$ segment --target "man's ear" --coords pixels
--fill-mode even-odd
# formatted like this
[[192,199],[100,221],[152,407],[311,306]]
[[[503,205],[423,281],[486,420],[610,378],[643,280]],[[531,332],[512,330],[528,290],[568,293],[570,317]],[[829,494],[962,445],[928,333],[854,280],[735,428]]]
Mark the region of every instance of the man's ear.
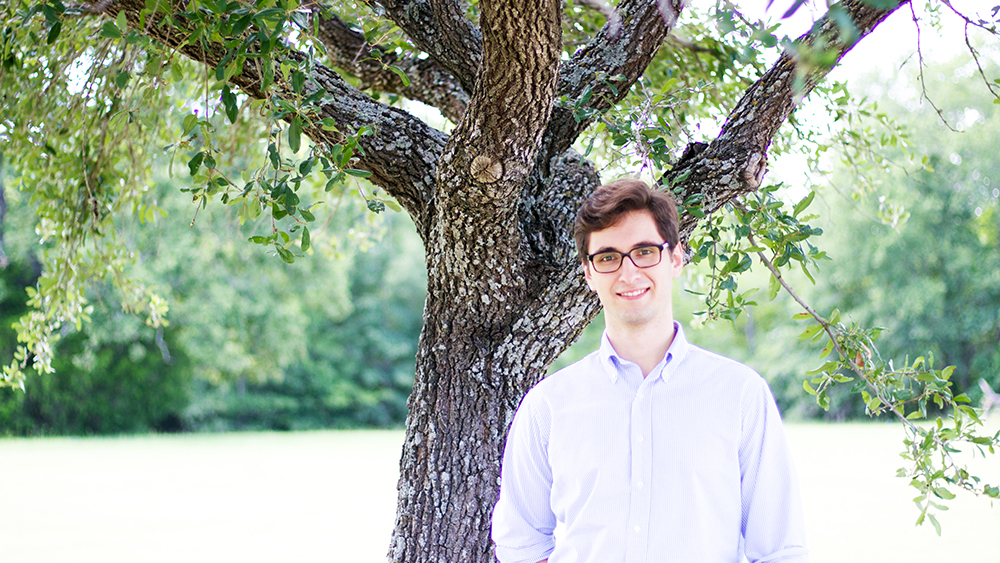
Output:
[[673,248],[670,255],[673,277],[675,278],[679,277],[682,272],[684,264],[684,253],[681,242],[678,242]]

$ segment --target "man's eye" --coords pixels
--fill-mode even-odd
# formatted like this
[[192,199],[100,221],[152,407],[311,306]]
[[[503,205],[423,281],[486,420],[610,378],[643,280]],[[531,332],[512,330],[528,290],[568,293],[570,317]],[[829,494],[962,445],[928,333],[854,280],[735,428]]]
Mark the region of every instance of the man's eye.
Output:
[[613,254],[602,254],[595,257],[595,262],[608,263],[614,262],[617,258],[617,256]]
[[634,252],[637,256],[642,257],[649,256],[655,253],[655,249],[651,247],[642,247],[635,250]]

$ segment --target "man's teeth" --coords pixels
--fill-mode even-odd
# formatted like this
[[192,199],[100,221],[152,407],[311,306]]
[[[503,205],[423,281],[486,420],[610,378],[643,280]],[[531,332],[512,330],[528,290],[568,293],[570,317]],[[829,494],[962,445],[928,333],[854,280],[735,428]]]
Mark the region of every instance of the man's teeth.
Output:
[[638,289],[640,290],[636,290],[627,292],[623,292],[620,294],[627,297],[631,297],[640,295],[646,291],[646,289]]

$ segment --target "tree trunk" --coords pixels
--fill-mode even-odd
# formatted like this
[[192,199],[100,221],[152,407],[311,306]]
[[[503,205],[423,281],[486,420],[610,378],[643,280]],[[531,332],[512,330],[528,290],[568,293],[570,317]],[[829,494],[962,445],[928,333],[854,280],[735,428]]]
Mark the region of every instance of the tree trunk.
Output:
[[[417,360],[416,382],[409,402],[409,414],[401,463],[396,524],[388,560],[396,562],[492,561],[492,546],[489,535],[491,510],[497,493],[501,457],[510,420],[524,393],[544,376],[547,367],[579,334],[597,311],[597,302],[574,277],[581,277],[577,266],[566,273],[560,301],[538,309],[536,299],[502,291],[467,296],[469,307],[456,308],[451,300],[460,297],[429,294]],[[524,312],[509,326],[478,330],[474,327],[488,325],[484,315],[494,299]]]

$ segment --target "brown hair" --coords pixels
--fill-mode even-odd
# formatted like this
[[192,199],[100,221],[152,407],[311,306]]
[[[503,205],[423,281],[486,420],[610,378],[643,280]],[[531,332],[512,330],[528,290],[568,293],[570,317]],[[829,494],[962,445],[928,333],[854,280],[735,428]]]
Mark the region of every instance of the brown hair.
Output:
[[575,224],[574,235],[579,256],[585,265],[591,233],[612,227],[626,214],[633,211],[647,210],[651,213],[659,233],[668,244],[671,250],[675,247],[679,240],[678,227],[678,214],[673,196],[665,191],[653,189],[644,181],[633,178],[623,178],[598,187],[585,201],[577,213]]

